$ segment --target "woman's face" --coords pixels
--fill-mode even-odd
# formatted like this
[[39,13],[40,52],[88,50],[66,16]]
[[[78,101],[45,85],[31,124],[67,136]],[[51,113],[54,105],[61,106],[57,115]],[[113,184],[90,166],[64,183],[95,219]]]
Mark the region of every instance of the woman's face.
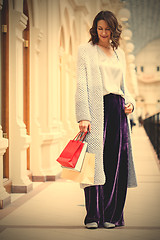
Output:
[[99,42],[108,43],[109,43],[109,42],[111,35],[111,31],[108,25],[105,20],[99,20],[97,23],[97,30],[99,41]]

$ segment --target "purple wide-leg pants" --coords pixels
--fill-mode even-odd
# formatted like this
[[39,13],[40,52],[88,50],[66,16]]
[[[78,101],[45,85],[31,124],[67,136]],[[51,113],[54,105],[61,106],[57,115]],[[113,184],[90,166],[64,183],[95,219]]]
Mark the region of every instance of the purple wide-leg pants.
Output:
[[104,121],[103,154],[104,170],[106,178],[106,183],[103,185],[99,185],[87,187],[84,189],[85,195],[85,201],[87,214],[84,221],[85,224],[93,222],[97,222],[100,228],[103,226],[104,222],[109,222],[113,223],[117,226],[121,226],[124,225],[123,212],[126,196],[127,189],[128,171],[128,140],[127,123],[127,119],[126,115],[124,111],[124,99],[119,95],[113,94],[109,94],[104,96]]

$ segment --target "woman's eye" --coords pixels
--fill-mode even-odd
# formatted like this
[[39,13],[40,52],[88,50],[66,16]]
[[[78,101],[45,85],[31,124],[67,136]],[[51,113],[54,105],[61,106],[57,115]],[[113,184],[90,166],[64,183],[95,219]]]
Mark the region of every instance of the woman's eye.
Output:
[[[98,30],[103,30],[102,28],[98,28]],[[108,28],[106,29],[105,30],[111,30]]]

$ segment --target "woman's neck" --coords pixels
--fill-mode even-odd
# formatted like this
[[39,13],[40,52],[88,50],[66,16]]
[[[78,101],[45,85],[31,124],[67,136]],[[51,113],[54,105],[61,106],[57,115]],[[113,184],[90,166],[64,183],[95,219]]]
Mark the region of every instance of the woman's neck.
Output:
[[99,40],[98,45],[107,49],[111,49],[111,44],[108,42],[105,43],[100,41]]

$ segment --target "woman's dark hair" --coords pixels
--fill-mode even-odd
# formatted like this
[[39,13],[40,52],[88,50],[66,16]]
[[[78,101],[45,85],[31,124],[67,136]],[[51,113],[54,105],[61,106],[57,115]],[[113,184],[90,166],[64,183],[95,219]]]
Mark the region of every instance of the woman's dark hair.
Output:
[[93,45],[97,43],[98,43],[99,40],[97,30],[97,24],[99,20],[104,20],[108,25],[110,29],[111,33],[111,45],[113,49],[115,48],[117,49],[119,45],[119,41],[122,30],[121,31],[122,27],[118,22],[117,19],[114,14],[110,11],[102,11],[98,13],[93,21],[93,23],[92,27],[89,31],[91,35],[91,37],[89,41],[93,43]]

